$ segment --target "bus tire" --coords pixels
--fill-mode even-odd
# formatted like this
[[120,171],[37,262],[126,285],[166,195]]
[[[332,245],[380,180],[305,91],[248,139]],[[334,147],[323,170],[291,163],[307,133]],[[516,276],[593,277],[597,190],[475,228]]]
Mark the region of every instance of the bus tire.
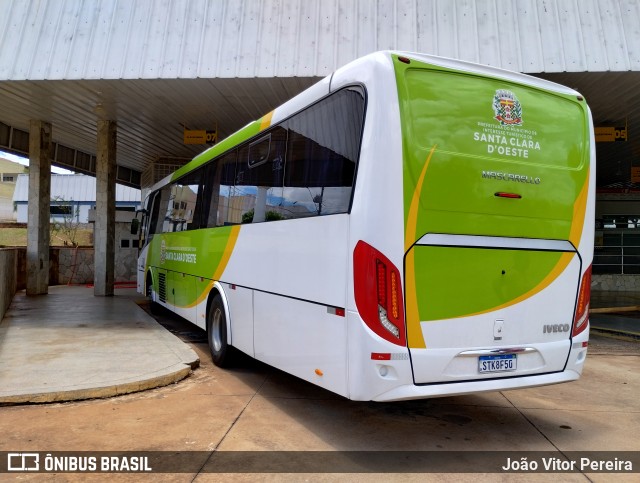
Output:
[[145,289],[146,293],[146,297],[150,300],[150,312],[155,315],[160,315],[162,307],[158,303],[153,300],[153,292],[152,294],[153,287],[152,276],[149,274],[147,277],[146,285]]
[[227,322],[224,307],[221,296],[217,293],[212,301],[207,314],[207,333],[208,341],[213,363],[219,367],[230,367],[233,356],[233,348],[227,343]]

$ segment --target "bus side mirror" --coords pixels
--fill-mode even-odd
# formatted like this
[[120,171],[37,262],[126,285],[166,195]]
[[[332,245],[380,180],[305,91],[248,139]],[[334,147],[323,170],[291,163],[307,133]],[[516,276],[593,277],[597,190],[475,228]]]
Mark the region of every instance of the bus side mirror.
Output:
[[133,235],[137,235],[140,227],[140,220],[137,218],[133,218],[131,221],[130,233]]

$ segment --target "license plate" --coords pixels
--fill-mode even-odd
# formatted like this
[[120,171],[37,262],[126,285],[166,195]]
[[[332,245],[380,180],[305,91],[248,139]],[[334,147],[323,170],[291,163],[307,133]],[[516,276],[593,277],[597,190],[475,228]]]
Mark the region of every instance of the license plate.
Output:
[[516,354],[504,354],[500,355],[479,356],[479,373],[496,372],[500,372],[515,371],[517,367],[517,363]]

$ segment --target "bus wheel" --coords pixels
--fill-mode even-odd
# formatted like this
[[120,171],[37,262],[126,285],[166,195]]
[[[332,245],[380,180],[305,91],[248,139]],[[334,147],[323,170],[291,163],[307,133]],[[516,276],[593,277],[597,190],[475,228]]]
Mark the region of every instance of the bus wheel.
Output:
[[152,279],[150,275],[147,277],[146,288],[146,296],[150,302],[150,310],[152,314],[157,315],[161,313],[161,307],[158,303],[153,300],[153,297],[152,288],[153,290]]
[[224,308],[221,297],[218,293],[214,298],[209,309],[207,316],[207,329],[208,343],[214,364],[219,367],[229,367],[232,358],[233,348],[227,344],[227,323]]

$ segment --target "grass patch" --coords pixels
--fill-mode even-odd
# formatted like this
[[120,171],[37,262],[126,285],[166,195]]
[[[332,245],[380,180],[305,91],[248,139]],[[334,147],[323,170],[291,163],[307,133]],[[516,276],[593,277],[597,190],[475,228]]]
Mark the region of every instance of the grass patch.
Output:
[[0,198],[5,198],[11,201],[12,200],[15,189],[15,183],[0,183]]

